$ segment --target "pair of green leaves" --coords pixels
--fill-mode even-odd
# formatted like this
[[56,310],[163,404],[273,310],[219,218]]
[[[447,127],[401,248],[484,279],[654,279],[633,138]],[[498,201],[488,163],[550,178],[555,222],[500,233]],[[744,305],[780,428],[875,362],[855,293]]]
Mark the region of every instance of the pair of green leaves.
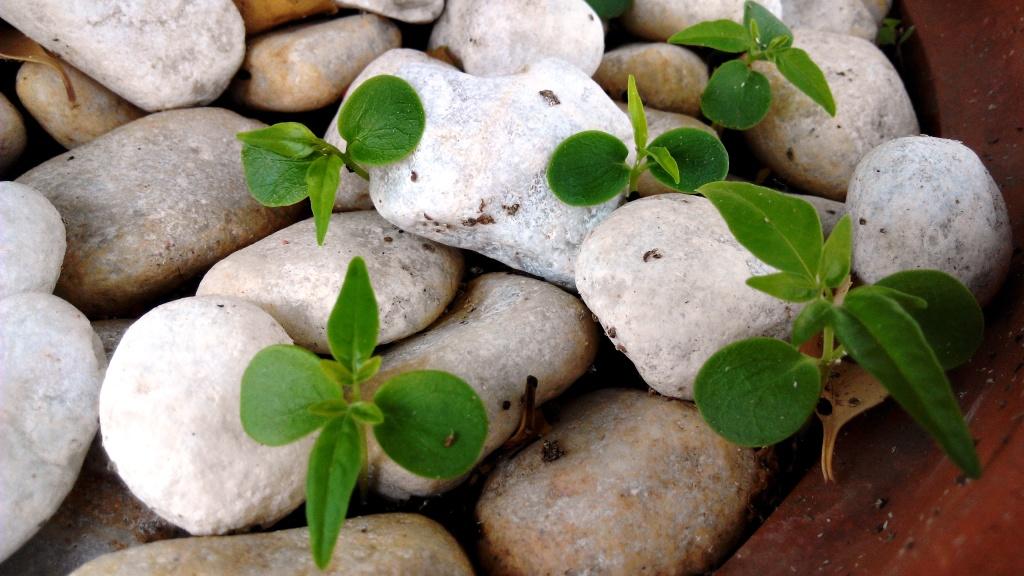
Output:
[[758,124],[769,113],[772,97],[768,78],[751,68],[751,62],[762,60],[773,62],[785,78],[822,107],[832,116],[837,112],[831,91],[823,73],[804,50],[792,46],[793,34],[786,25],[760,4],[749,0],[744,5],[744,25],[728,20],[705,21],[685,29],[669,38],[671,44],[706,47],[728,53],[741,53],[744,57],[724,63],[712,74],[701,100],[701,111],[714,122],[728,128],[746,130]]
[[453,374],[437,371],[417,371],[400,374],[378,387],[371,400],[363,400],[359,386],[374,377],[381,367],[381,357],[373,355],[379,332],[378,308],[364,261],[358,257],[351,260],[341,291],[327,323],[327,337],[333,360],[322,359],[299,346],[274,345],[257,352],[243,375],[240,414],[244,431],[256,441],[269,446],[286,445],[320,429],[308,462],[306,511],[314,560],[322,569],[328,565],[347,512],[349,500],[360,476],[366,473],[367,454],[365,428],[370,427],[381,449],[394,461],[414,474],[432,478],[448,478],[465,474],[479,459],[488,430],[487,411],[474,389]]
[[382,75],[367,80],[346,99],[339,116],[338,131],[348,144],[344,153],[315,135],[302,124],[291,122],[279,123],[267,128],[238,134],[238,139],[243,143],[242,162],[251,195],[263,205],[273,207],[293,205],[309,197],[316,227],[318,244],[322,245],[328,228],[343,165],[365,178],[369,177],[364,167],[389,164],[405,158],[417,147],[425,128],[425,114],[420,100],[414,89],[405,81],[394,76]]
[[637,179],[647,169],[662,183],[678,191],[690,193],[703,184],[723,179],[728,172],[729,162],[728,153],[717,137],[702,130],[690,128],[681,128],[666,132],[649,143],[646,118],[634,77],[630,74],[627,88],[628,111],[633,130],[636,159],[632,167],[626,161],[630,151],[619,138],[606,132],[594,130],[578,133],[561,142],[551,156],[547,171],[548,183],[554,194],[564,203],[575,206],[587,206],[601,204],[610,200],[627,189],[631,192],[636,190]]
[[[739,445],[760,446],[777,443],[797,431],[813,413],[829,363],[844,352],[874,376],[923,428],[936,439],[953,461],[972,477],[981,473],[971,436],[961,416],[945,372],[968,361],[981,342],[984,325],[981,309],[969,290],[953,277],[935,270],[909,270],[892,275],[873,285],[853,288],[839,304],[832,291],[848,282],[852,250],[850,218],[843,217],[825,242],[816,210],[805,201],[762,187],[742,183],[720,182],[706,185],[699,190],[716,206],[739,243],[780,273],[748,279],[748,285],[786,301],[808,303],[794,321],[791,344],[768,338],[754,338],[733,343],[714,354],[703,366],[695,382],[695,400],[707,423],[721,435]],[[823,331],[837,335],[842,347],[833,350],[830,336],[822,360],[803,355],[796,347]]]

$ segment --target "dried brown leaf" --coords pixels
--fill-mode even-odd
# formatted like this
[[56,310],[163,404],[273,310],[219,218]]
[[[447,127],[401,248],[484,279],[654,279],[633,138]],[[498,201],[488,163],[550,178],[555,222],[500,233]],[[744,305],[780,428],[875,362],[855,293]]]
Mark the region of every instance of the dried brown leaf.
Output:
[[40,45],[14,28],[5,27],[0,29],[0,59],[39,63],[48,66],[58,72],[64,85],[68,99],[72,104],[76,104],[76,95],[70,78],[64,69],[61,61],[52,55]]
[[822,472],[826,481],[835,481],[833,466],[833,455],[838,435],[843,426],[857,416],[883,402],[888,396],[886,389],[872,376],[862,368],[853,363],[844,363],[833,367],[826,384],[816,413],[823,426],[823,435],[821,459]]

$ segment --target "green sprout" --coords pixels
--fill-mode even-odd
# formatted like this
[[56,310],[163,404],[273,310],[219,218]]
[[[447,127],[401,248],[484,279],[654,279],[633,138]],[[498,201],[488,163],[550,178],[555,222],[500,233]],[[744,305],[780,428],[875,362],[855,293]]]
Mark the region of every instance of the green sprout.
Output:
[[636,192],[639,177],[648,169],[657,180],[678,191],[691,193],[703,184],[723,179],[728,172],[729,162],[728,153],[717,137],[703,130],[691,128],[681,128],[668,131],[649,142],[646,118],[634,77],[629,75],[627,95],[629,117],[632,124],[636,156],[632,166],[626,162],[630,151],[618,137],[602,131],[594,130],[577,133],[561,142],[550,158],[547,170],[547,181],[554,194],[564,203],[575,206],[589,206],[607,202],[625,190]]
[[[719,435],[741,446],[765,446],[780,442],[800,429],[815,409],[832,365],[848,355],[884,386],[891,396],[934,438],[953,461],[969,476],[978,477],[982,470],[969,432],[958,406],[945,372],[968,361],[981,343],[985,324],[981,309],[969,290],[954,277],[936,270],[909,270],[890,275],[877,283],[849,289],[852,247],[852,227],[849,215],[842,218],[825,241],[816,209],[803,200],[752,184],[733,182],[714,182],[698,190],[715,205],[738,242],[778,273],[747,279],[747,285],[785,301],[806,304],[793,323],[791,343],[769,338],[751,338],[728,345],[709,358],[697,375],[694,387],[695,401],[704,419]],[[797,347],[821,334],[824,349],[817,359],[801,352]]]
[[406,81],[394,76],[382,75],[371,78],[358,87],[346,100],[339,115],[338,130],[347,143],[347,149],[342,151],[316,136],[304,125],[293,122],[280,123],[263,129],[240,133],[236,136],[243,144],[241,155],[247,183],[252,196],[263,205],[273,207],[293,205],[308,197],[314,217],[318,244],[322,245],[328,228],[343,165],[361,177],[368,179],[366,167],[390,164],[406,158],[418,146],[425,128],[425,112],[417,93]]
[[728,53],[741,54],[740,58],[726,62],[714,71],[702,95],[701,109],[705,116],[717,124],[732,129],[747,130],[762,121],[770,109],[772,97],[768,78],[750,67],[754,62],[763,60],[774,63],[785,78],[834,117],[836,112],[834,99],[824,74],[804,50],[793,47],[793,35],[789,28],[769,11],[758,3],[748,0],[744,7],[744,25],[728,20],[718,20],[702,22],[682,30],[668,39],[671,44],[705,47]]
[[381,357],[373,355],[379,332],[378,308],[365,263],[358,256],[350,261],[342,289],[327,322],[327,337],[333,360],[323,359],[299,346],[273,345],[255,354],[242,379],[240,416],[245,433],[261,444],[275,447],[291,443],[320,430],[309,457],[306,490],[306,511],[313,559],[321,569],[327,568],[347,513],[350,497],[358,482],[365,494],[368,468],[366,437],[368,429],[388,457],[414,474],[430,478],[453,478],[467,473],[480,457],[488,429],[487,411],[474,389],[461,379],[447,372],[424,370],[401,373],[383,383],[366,399],[360,386],[375,376],[381,367]]

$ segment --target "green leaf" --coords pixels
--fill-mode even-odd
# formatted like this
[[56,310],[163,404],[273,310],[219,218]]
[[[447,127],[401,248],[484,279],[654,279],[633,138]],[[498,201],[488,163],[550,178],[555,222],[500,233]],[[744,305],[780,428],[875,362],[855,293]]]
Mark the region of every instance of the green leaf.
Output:
[[621,140],[610,134],[599,131],[583,131],[567,138],[554,151],[548,164],[547,181],[553,192],[563,203],[574,206],[587,206],[601,204],[612,199],[623,191],[629,183],[630,167],[624,163],[630,152]]
[[805,306],[793,323],[791,341],[794,346],[800,346],[824,330],[831,317],[832,303],[822,299],[817,299]]
[[361,470],[365,442],[354,419],[342,416],[327,423],[317,440],[311,452],[307,471],[306,494],[306,512],[311,550],[317,566],[324,570],[330,562],[337,539],[346,516],[351,495]]
[[927,302],[927,308],[904,308],[920,327],[943,368],[949,370],[966,363],[980,346],[984,336],[984,318],[981,308],[971,292],[957,279],[943,272],[932,270],[908,270],[891,275],[879,281],[876,285],[890,288],[921,298]]
[[715,136],[703,130],[691,128],[677,128],[661,134],[650,143],[650,148],[665,148],[676,163],[680,178],[676,181],[672,174],[664,168],[660,161],[650,167],[651,174],[660,182],[678,191],[691,193],[705,184],[724,179],[728,173],[729,165],[729,155],[721,141]]
[[821,69],[815,64],[804,50],[797,48],[790,48],[780,51],[774,55],[774,61],[782,75],[791,83],[827,111],[833,118],[836,113],[836,107],[833,96],[828,83]]
[[356,373],[353,381],[358,384],[367,381],[379,372],[382,362],[382,358],[379,356],[374,356],[362,364]]
[[818,277],[830,288],[835,288],[841,285],[850,273],[852,250],[852,228],[850,216],[847,214],[842,217],[834,227],[824,245],[818,271]]
[[389,75],[380,75],[367,80],[348,96],[341,110],[338,125],[340,134],[347,142],[346,153],[356,162],[370,166],[387,164],[398,161],[411,154],[419,143],[425,129],[426,117],[421,101],[414,88],[401,78]]
[[385,422],[374,427],[375,437],[386,454],[404,468],[417,475],[432,478],[447,478],[459,476],[469,471],[480,457],[488,429],[487,412],[477,393],[464,381],[449,373],[437,371],[415,371],[402,374],[388,381],[378,389],[373,400],[383,413]]
[[247,184],[253,198],[265,206],[274,207],[293,205],[308,197],[308,190],[305,177],[311,160],[307,158],[289,159],[264,149],[243,144],[241,156]]
[[653,159],[656,163],[670,178],[674,185],[679,185],[680,181],[680,172],[678,164],[667,148],[660,146],[653,146],[647,150],[648,156]]
[[788,437],[801,428],[815,408],[821,391],[821,375],[814,360],[802,354],[787,343],[769,338],[753,338],[733,343],[716,352],[703,366],[697,376],[694,386],[694,397],[701,414],[710,427],[726,439],[741,446],[757,447],[774,444]]
[[853,289],[851,293],[869,292],[892,300],[908,311],[913,310],[922,310],[927,308],[928,304],[925,300],[916,296],[897,290],[883,286],[875,285],[864,285]]
[[378,307],[365,263],[361,257],[355,257],[349,263],[346,275],[340,293],[327,322],[327,335],[329,347],[333,356],[353,375],[358,374],[363,364],[369,360],[377,343],[379,328]]
[[350,405],[348,412],[358,422],[374,425],[381,424],[384,420],[384,416],[381,410],[377,406],[372,403],[363,401],[358,401]]
[[793,274],[786,272],[782,272],[774,274],[747,278],[746,285],[785,301],[798,303],[810,301],[820,295],[820,290],[818,286],[804,275]]
[[628,77],[627,92],[627,106],[630,119],[633,129],[635,145],[638,155],[646,150],[648,135],[648,127],[642,101],[637,88],[635,78],[631,73]]
[[593,8],[600,18],[607,20],[621,16],[629,7],[633,0],[587,0],[588,4]]
[[306,182],[315,223],[318,246],[323,244],[333,211],[335,196],[338,188],[340,177],[340,171],[344,163],[341,157],[332,154],[318,157],[310,163],[306,175]]
[[822,232],[818,213],[808,202],[770,189],[743,182],[723,182],[705,184],[698,191],[708,198],[720,212],[738,242],[766,264],[782,271],[804,276],[815,281],[823,246]]
[[727,128],[745,130],[757,125],[767,114],[770,108],[772,96],[769,81],[764,75],[751,69],[742,60],[732,60],[718,67],[712,75],[701,97],[701,111],[711,120]]
[[242,377],[240,400],[240,414],[242,426],[248,435],[261,444],[279,446],[293,442],[322,426],[327,420],[309,413],[309,407],[322,402],[341,398],[341,389],[322,372],[319,358],[313,353],[295,346],[276,345],[262,349],[251,360]]
[[930,434],[935,438],[955,463],[969,475],[973,477],[980,475],[980,466],[970,433],[961,415],[950,385],[943,369],[917,322],[895,301],[877,292],[866,290],[854,290],[847,295],[842,306],[833,308],[833,324],[840,340],[851,357],[883,384],[897,402]]
[[328,419],[343,416],[348,412],[348,404],[341,398],[326,400],[309,406],[307,411],[316,416],[320,416]]
[[741,53],[750,50],[753,46],[749,33],[743,26],[730,20],[712,20],[698,23],[679,32],[669,38],[668,42],[672,44],[705,47],[728,53]]
[[774,38],[784,36],[793,37],[791,30],[780,20],[766,8],[756,2],[747,0],[744,5],[744,25],[750,28],[753,20],[756,24],[757,36],[755,40],[758,46],[763,49],[767,49]]
[[301,159],[311,155],[316,151],[322,140],[314,135],[307,127],[302,124],[294,122],[285,122],[273,125],[269,127],[252,131],[237,133],[236,138],[248,146],[261,149],[279,156],[290,159]]

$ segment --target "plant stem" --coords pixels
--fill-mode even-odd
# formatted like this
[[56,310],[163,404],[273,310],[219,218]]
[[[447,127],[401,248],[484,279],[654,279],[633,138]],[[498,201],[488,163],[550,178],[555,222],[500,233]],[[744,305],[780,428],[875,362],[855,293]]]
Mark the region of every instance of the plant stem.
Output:
[[638,158],[635,162],[629,176],[629,182],[627,196],[634,192],[638,192],[638,179],[648,167],[648,163],[641,161],[644,159],[638,151]]
[[361,466],[358,478],[358,484],[361,502],[364,504],[367,502],[369,490],[368,463],[368,453],[366,440],[367,438],[367,424],[357,424],[357,428],[359,432],[359,442],[361,449]]

